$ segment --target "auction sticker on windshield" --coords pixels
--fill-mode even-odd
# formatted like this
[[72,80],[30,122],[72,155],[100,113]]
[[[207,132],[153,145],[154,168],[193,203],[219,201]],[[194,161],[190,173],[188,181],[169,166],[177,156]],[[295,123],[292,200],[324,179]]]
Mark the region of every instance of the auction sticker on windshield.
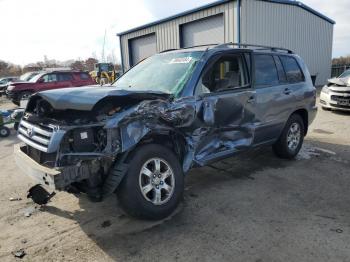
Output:
[[185,64],[189,63],[192,59],[192,57],[182,57],[178,58],[174,58],[168,63],[171,64]]

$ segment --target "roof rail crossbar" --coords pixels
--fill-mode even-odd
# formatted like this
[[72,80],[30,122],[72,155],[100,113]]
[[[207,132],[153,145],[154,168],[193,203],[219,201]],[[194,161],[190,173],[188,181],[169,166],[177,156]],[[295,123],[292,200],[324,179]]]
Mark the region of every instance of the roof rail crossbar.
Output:
[[260,48],[265,50],[280,51],[284,51],[290,54],[293,54],[294,52],[288,49],[280,47],[274,47],[262,45],[251,44],[243,43],[236,43],[230,42],[228,43],[220,44],[214,47],[216,48],[220,48],[230,46],[236,46],[246,48],[251,47],[255,47]]

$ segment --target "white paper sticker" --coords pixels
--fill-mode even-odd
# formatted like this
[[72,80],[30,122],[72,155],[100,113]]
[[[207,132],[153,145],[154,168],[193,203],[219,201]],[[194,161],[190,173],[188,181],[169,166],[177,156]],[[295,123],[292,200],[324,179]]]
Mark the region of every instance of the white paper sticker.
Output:
[[184,64],[189,63],[192,59],[192,57],[184,57],[180,58],[174,58],[168,63],[171,64]]
[[88,136],[87,132],[82,132],[84,133],[80,133],[80,136],[82,140],[89,138],[88,137]]

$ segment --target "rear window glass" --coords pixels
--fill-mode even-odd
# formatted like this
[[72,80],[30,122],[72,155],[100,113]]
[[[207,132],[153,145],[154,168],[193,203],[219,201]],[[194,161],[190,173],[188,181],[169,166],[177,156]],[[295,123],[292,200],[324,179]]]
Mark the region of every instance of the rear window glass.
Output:
[[284,69],[286,73],[287,79],[289,83],[294,83],[303,82],[304,80],[304,76],[295,58],[286,56],[280,56],[281,61],[283,65]]
[[263,55],[257,54],[259,55],[255,55],[255,84],[260,87],[278,85],[279,83],[278,73],[277,71],[274,59],[271,55]]
[[80,73],[80,78],[86,80],[84,79],[89,79],[89,74],[87,73]]

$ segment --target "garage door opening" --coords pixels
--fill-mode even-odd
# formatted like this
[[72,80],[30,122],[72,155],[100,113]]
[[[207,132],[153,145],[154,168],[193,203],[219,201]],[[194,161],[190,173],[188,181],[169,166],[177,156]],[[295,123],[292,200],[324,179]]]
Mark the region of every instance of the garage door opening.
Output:
[[156,35],[154,34],[150,34],[148,35],[131,39],[129,40],[130,60],[130,65],[133,66],[135,65],[142,60],[156,53]]
[[181,47],[184,48],[194,46],[220,43],[224,43],[224,18],[223,14],[220,14],[192,22],[181,25],[180,29],[181,35]]

